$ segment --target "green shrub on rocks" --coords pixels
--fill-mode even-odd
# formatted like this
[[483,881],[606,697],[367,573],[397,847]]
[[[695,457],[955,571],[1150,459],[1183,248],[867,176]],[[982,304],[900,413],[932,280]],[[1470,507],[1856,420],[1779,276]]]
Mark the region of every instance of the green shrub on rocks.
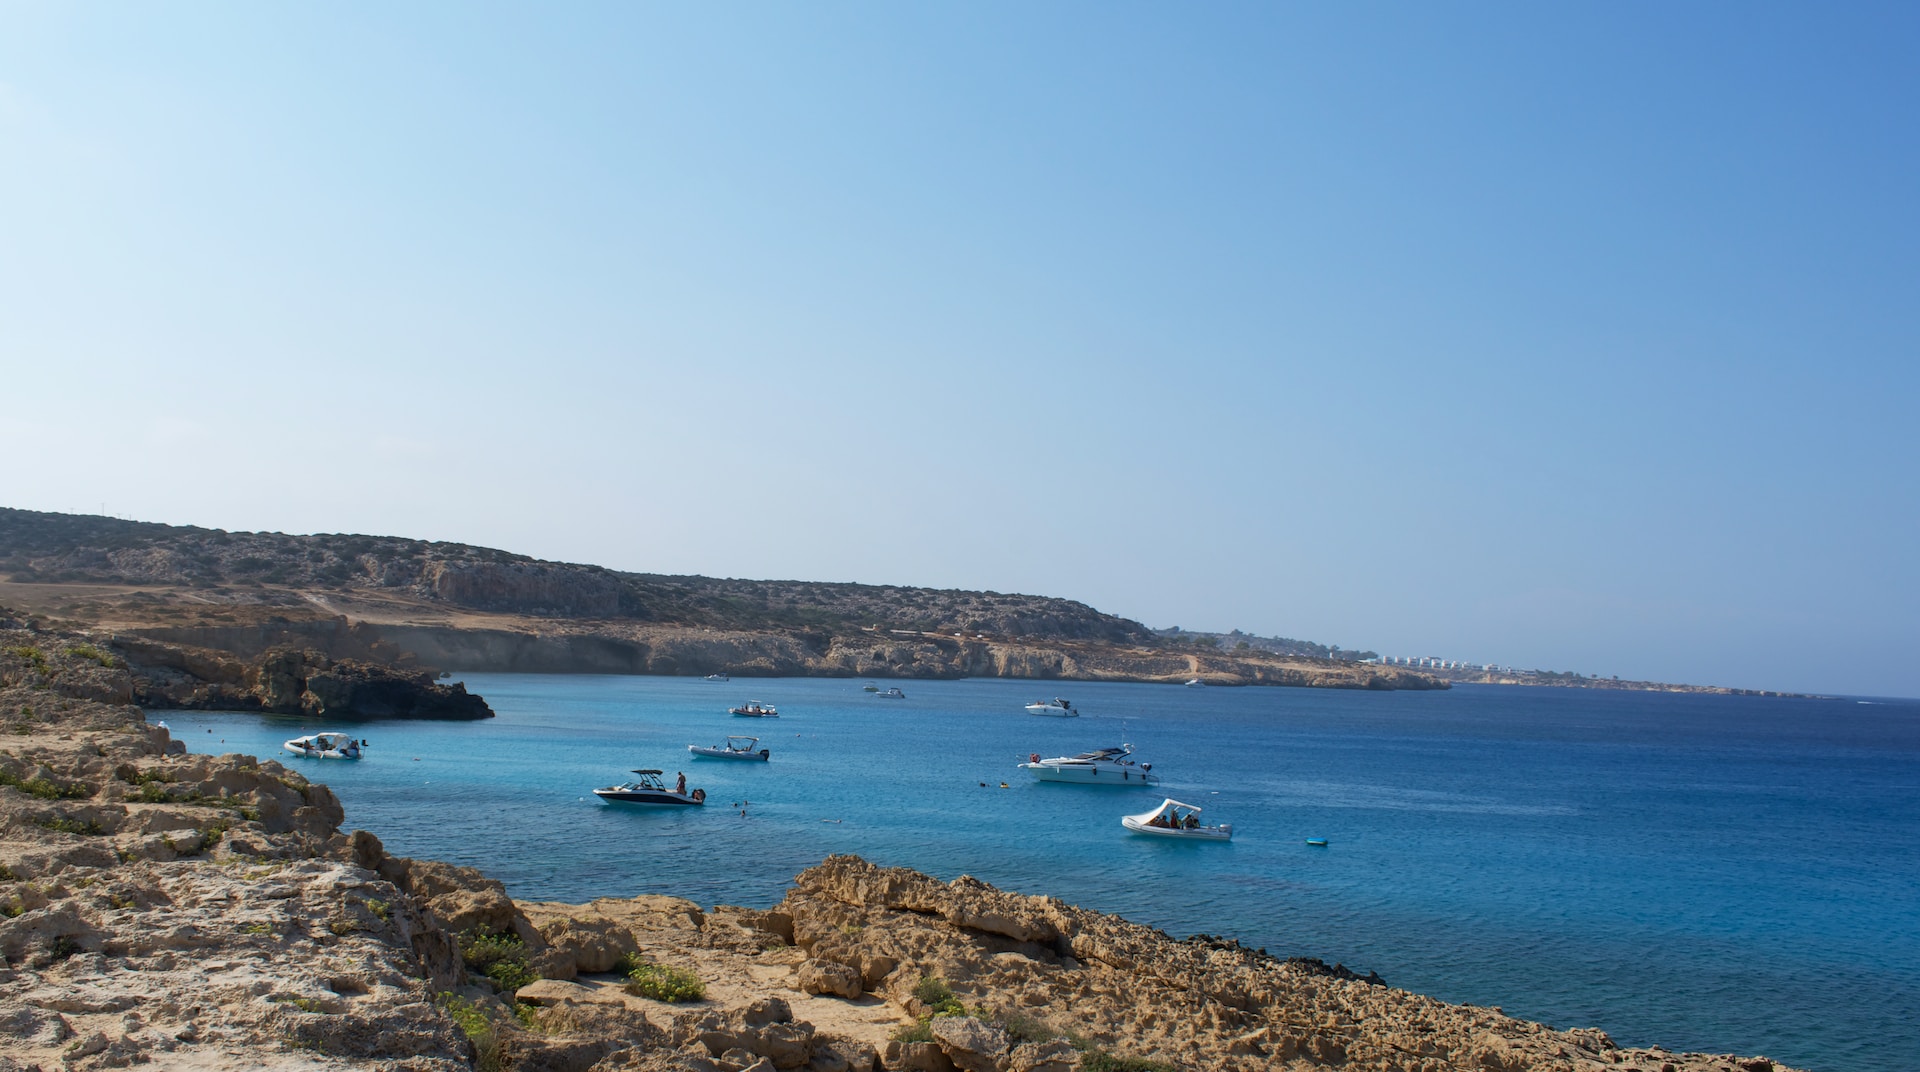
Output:
[[491,934],[476,930],[469,930],[460,936],[461,955],[467,968],[488,978],[503,990],[512,991],[529,984],[537,978],[529,966],[524,943],[518,935],[510,932]]
[[1043,1042],[1063,1037],[1063,1033],[1042,1020],[1016,1011],[1008,1011],[1001,1013],[981,1016],[981,1018],[1002,1028],[1014,1045],[1031,1042]]
[[79,783],[59,783],[43,778],[22,779],[17,775],[0,770],[0,785],[11,786],[37,798],[49,800],[72,799],[83,799],[91,797],[94,791],[90,786]]
[[1136,1058],[1117,1057],[1101,1050],[1092,1050],[1083,1053],[1078,1067],[1081,1072],[1177,1072],[1176,1066],[1168,1063]]
[[70,656],[94,662],[103,667],[111,669],[119,665],[114,657],[88,644],[76,644],[68,647],[65,652]]
[[929,976],[922,976],[916,985],[913,994],[916,999],[930,1008],[932,1016],[958,1016],[966,1014],[966,1009],[943,980]]
[[123,765],[116,772],[120,779],[130,784],[143,786],[159,784],[168,784],[176,781],[176,776],[169,772],[158,770],[140,771],[129,765]]
[[931,1028],[930,1018],[918,1020],[914,1024],[903,1026],[896,1030],[892,1036],[894,1040],[904,1043],[930,1043],[935,1041]]
[[483,1011],[468,1000],[449,992],[438,995],[436,1001],[447,1013],[473,1046],[475,1051],[475,1068],[481,1072],[499,1072],[502,1066],[500,1039],[495,1027]]
[[514,1016],[526,1030],[543,1034],[549,1034],[553,1033],[541,1020],[538,1007],[532,1004],[524,1002],[516,1002],[513,1007]]
[[46,655],[37,647],[29,645],[22,645],[6,649],[7,653],[26,660],[38,671],[45,672],[48,668],[48,661]]
[[704,984],[695,973],[665,965],[641,964],[629,972],[629,979],[624,988],[627,993],[672,1003],[699,1001],[704,998]]

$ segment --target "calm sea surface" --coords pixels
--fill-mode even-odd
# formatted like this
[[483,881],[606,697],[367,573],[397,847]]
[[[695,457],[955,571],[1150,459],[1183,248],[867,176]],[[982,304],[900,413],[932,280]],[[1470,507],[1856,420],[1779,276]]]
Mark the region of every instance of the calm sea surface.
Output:
[[[281,759],[334,787],[350,825],[375,831],[393,853],[481,866],[521,899],[577,900],[657,891],[711,903],[771,905],[794,873],[840,851],[951,878],[965,872],[1011,890],[1050,894],[1171,931],[1225,934],[1279,955],[1319,956],[1447,1000],[1491,1005],[1557,1026],[1600,1026],[1623,1043],[1765,1054],[1822,1072],[1911,1072],[1920,1058],[1920,703],[1788,700],[1467,686],[1436,694],[1003,681],[899,682],[908,699],[884,700],[843,679],[738,680],[729,684],[670,678],[471,674],[465,679],[501,716],[482,723],[367,722],[350,727],[372,743],[361,763]],[[1014,765],[1031,752],[1054,755],[1128,741],[1166,778],[1160,792],[1031,783]],[[276,756],[288,736],[335,727],[276,717],[180,712],[164,716],[193,751]],[[1232,844],[1171,844],[1123,832],[1118,817],[1157,804],[1162,794],[1205,806],[1207,819],[1235,824]],[[709,793],[707,808],[670,811],[602,805],[588,790],[623,780],[635,766],[681,771]],[[766,765],[690,759],[687,744],[716,744],[727,734],[757,734],[774,755]],[[1021,705],[1062,693],[1086,713],[1076,720],[1027,716]],[[780,705],[778,720],[728,718],[726,707],[751,698]]]

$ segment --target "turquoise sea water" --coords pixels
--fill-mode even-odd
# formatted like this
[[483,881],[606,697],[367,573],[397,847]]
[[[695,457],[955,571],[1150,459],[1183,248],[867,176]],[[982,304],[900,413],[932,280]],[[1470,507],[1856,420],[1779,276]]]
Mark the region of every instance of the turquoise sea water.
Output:
[[[480,866],[521,898],[573,900],[659,891],[707,903],[772,904],[794,873],[835,852],[1062,898],[1182,934],[1226,934],[1279,955],[1319,956],[1447,1000],[1486,1004],[1558,1026],[1601,1026],[1623,1043],[1766,1054],[1818,1071],[1907,1072],[1920,1060],[1920,705],[1487,687],[1395,694],[1010,681],[902,682],[906,701],[877,699],[852,681],[469,675],[501,717],[481,723],[363,723],[352,727],[372,745],[360,763],[279,758],[335,788],[351,826],[375,831],[392,852]],[[1031,783],[1014,765],[1032,751],[1051,756],[1125,741],[1167,779],[1158,792]],[[191,750],[276,756],[287,737],[333,727],[272,716],[178,712],[164,715]],[[1234,823],[1232,844],[1172,844],[1123,832],[1117,820],[1165,795],[1205,806],[1208,820]],[[709,790],[708,807],[670,811],[603,805],[588,790],[623,780],[632,767],[661,767]],[[689,758],[686,745],[717,743],[727,734],[757,734],[774,755],[767,765]],[[1021,705],[1062,693],[1086,713],[1076,720],[1027,716]],[[779,704],[777,720],[728,718],[725,707],[750,698]]]

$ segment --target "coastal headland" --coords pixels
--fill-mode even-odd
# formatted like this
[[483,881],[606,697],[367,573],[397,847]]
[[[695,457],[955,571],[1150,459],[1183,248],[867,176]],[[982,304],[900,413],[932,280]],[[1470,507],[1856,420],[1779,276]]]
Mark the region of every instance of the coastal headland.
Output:
[[193,755],[125,699],[127,671],[81,636],[0,625],[0,1069],[380,1069],[389,1072],[734,1072],[892,1070],[1007,1072],[1366,1069],[1381,1072],[1618,1072],[1776,1072],[1769,1059],[1620,1047],[1598,1029],[1557,1030],[1488,1008],[1445,1004],[1312,959],[1285,959],[1212,935],[1180,938],[1043,896],[1022,896],[964,876],[949,882],[840,855],[800,874],[781,902],[766,908],[700,905],[651,890],[579,905],[514,901],[501,884],[472,869],[389,855],[373,833],[341,830],[344,811],[332,791],[275,762],[244,755]]
[[[386,537],[243,533],[0,508],[0,603],[35,620],[120,644],[139,677],[150,661],[128,639],[251,661],[283,649],[367,665],[452,671],[913,678],[1004,677],[1061,680],[1265,685],[1383,690],[1447,688],[1443,679],[1411,670],[1279,652],[1200,650],[1169,642],[1143,625],[1069,600],[1041,596],[819,582],[755,581],[624,573],[593,566],[541,561],[493,549]],[[169,655],[160,660],[178,673],[185,659]]]

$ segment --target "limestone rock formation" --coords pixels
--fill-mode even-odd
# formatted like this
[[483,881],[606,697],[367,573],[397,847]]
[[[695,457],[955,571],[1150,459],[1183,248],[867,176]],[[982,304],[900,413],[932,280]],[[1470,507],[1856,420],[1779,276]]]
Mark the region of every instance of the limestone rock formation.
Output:
[[322,718],[480,719],[494,716],[484,700],[458,684],[440,685],[428,671],[334,657],[316,649],[276,647],[246,658],[214,650],[127,636],[78,636],[23,629],[0,629],[7,657],[0,660],[0,682],[44,688],[57,684],[62,694],[77,699],[175,709],[257,710]]

